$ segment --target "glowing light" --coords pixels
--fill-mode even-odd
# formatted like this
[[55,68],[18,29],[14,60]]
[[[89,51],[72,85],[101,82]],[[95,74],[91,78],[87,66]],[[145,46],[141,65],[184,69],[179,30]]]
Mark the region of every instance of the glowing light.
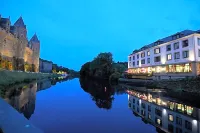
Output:
[[162,102],[162,105],[167,105],[167,103],[166,102]]
[[141,104],[141,99],[139,99],[139,103]]
[[196,125],[197,125],[197,120],[193,120],[193,124]]
[[167,112],[166,109],[163,109],[163,113],[165,116]]

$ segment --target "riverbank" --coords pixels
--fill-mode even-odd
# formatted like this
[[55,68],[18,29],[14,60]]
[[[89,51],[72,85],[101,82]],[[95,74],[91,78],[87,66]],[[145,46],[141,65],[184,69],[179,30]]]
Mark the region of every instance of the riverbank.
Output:
[[168,80],[151,80],[135,79],[127,79],[121,78],[120,77],[119,82],[124,83],[135,86],[143,86],[149,88],[157,88],[164,89],[169,91],[178,92],[182,92],[199,93],[200,95],[200,79],[198,78],[188,79],[184,79]]
[[34,80],[39,80],[47,78],[56,78],[60,76],[61,75],[56,74],[44,73],[33,73],[13,71],[3,70],[1,68],[0,73],[0,88],[3,87],[19,83],[26,82],[30,82]]

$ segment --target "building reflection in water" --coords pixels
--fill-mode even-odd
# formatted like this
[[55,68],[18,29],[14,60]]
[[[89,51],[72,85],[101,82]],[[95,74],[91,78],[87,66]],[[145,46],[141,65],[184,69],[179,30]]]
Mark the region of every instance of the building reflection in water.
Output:
[[161,130],[161,131],[175,133],[200,133],[200,121],[199,123],[200,117],[200,109],[195,107],[191,107],[191,106],[176,102],[167,98],[154,96],[149,93],[149,94],[142,93],[135,91],[127,91],[128,95],[128,105],[135,115],[139,115],[143,120],[144,121],[149,123],[153,125],[157,128]]
[[[52,81],[50,80],[42,80],[42,81],[30,83],[31,84],[23,84],[15,86],[10,87],[5,89],[6,90],[3,96],[2,94],[1,97],[7,102],[14,108],[19,112],[24,114],[24,116],[28,119],[30,119],[31,115],[34,113],[35,107],[36,96],[36,92],[50,88],[52,86]],[[56,83],[57,81],[56,79],[53,83]]]

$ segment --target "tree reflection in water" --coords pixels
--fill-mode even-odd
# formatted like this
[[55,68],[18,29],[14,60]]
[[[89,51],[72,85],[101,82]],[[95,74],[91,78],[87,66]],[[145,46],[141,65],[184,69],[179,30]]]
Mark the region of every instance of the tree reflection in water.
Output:
[[90,94],[91,94],[92,100],[96,102],[94,103],[100,108],[106,109],[108,110],[112,108],[112,103],[114,99],[114,97],[115,89],[111,87],[107,81],[101,80],[90,80],[82,78],[79,79],[81,87],[85,92],[86,92]]

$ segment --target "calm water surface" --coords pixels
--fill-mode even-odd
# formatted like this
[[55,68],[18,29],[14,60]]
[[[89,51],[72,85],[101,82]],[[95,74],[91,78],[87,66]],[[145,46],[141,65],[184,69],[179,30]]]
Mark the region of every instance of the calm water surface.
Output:
[[[153,126],[145,122],[144,118],[138,117],[137,109],[135,112],[131,100],[137,97],[133,95],[131,96],[125,93],[124,90],[115,92],[119,87],[110,87],[103,83],[90,82],[82,81],[80,83],[79,79],[74,79],[59,83],[47,80],[36,83],[31,83],[20,89],[22,92],[15,91],[7,92],[4,94],[3,98],[17,110],[28,119],[37,127],[41,129],[46,133],[113,133],[154,133],[159,131]],[[176,132],[176,128],[174,127],[174,132]]]

